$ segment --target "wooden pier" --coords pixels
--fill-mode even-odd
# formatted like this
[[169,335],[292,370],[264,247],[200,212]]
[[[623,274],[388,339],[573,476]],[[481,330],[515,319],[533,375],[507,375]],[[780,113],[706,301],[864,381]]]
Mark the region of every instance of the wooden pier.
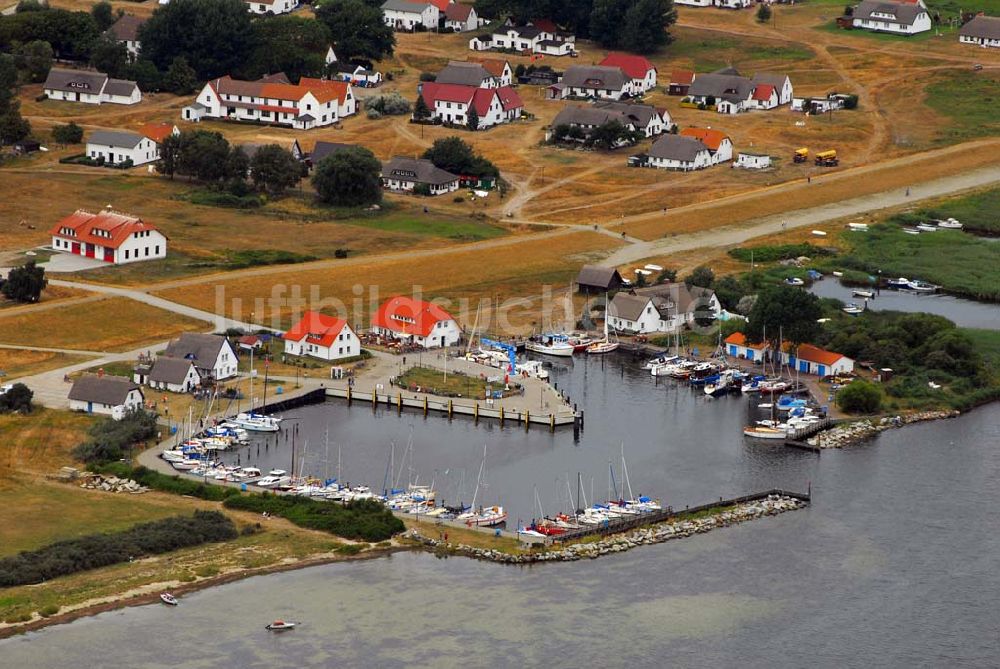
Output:
[[571,408],[563,408],[553,412],[534,412],[525,408],[506,408],[501,399],[479,401],[466,398],[439,398],[413,394],[399,390],[392,392],[369,391],[359,390],[349,386],[344,388],[330,387],[326,388],[326,396],[347,400],[349,405],[357,403],[370,405],[374,409],[380,406],[396,410],[401,413],[404,408],[421,411],[425,416],[431,412],[446,415],[450,418],[457,416],[470,417],[477,422],[481,420],[496,420],[502,427],[522,425],[527,431],[532,425],[547,427],[552,432],[558,428],[571,426],[577,431],[583,428],[584,413]]

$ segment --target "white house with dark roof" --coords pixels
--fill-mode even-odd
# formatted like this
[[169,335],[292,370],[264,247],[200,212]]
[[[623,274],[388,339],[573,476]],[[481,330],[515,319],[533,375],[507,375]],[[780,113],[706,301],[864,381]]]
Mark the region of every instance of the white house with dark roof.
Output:
[[438,72],[433,83],[444,84],[454,84],[487,88],[498,88],[501,84],[500,79],[486,68],[483,64],[476,62],[451,61]]
[[585,106],[566,106],[554,119],[550,127],[550,133],[560,126],[577,127],[587,136],[594,130],[610,122],[617,122],[627,129],[640,132],[647,138],[661,134],[671,126],[671,119],[667,110],[660,110],[650,105],[632,104],[623,102],[604,101]]
[[110,78],[105,74],[93,71],[74,70],[52,67],[43,86],[43,91],[48,99],[95,104],[109,103],[130,105],[140,103],[142,96],[136,82]]
[[633,334],[645,334],[663,332],[673,332],[694,321],[696,317],[718,317],[721,313],[721,305],[712,289],[687,286],[683,283],[671,283],[617,292],[607,308],[608,328],[621,332]]
[[130,14],[124,14],[113,24],[108,29],[105,34],[116,41],[124,44],[131,58],[134,59],[138,57],[141,47],[139,36],[139,30],[146,20],[146,19]]
[[104,160],[104,165],[119,166],[131,161],[133,167],[153,162],[160,158],[159,147],[153,139],[140,134],[124,131],[114,131],[98,130],[91,133],[87,140],[86,147],[86,155],[93,160]]
[[381,5],[384,23],[395,30],[412,31],[419,25],[428,30],[436,30],[439,25],[441,14],[439,7],[430,1],[422,2],[418,0],[387,0]]
[[426,186],[429,191],[430,195],[439,195],[458,190],[459,186],[459,177],[435,166],[431,161],[424,159],[415,159],[398,156],[383,164],[381,177],[383,186],[387,190],[399,192],[412,192],[419,186]]
[[261,15],[278,15],[292,12],[299,5],[298,0],[244,0],[249,12]]
[[972,44],[984,47],[1000,48],[1000,17],[995,17],[983,15],[979,15],[964,24],[959,31],[959,42],[967,44]]
[[619,67],[574,65],[566,69],[561,82],[549,87],[547,95],[550,99],[581,98],[592,98],[614,100],[619,100],[631,94],[632,78]]
[[228,338],[219,335],[198,333],[182,333],[178,339],[172,340],[162,354],[163,357],[187,359],[192,361],[202,381],[220,381],[236,376],[238,371],[238,356]]
[[854,10],[852,17],[853,27],[878,32],[885,32],[904,35],[915,34],[931,30],[932,23],[927,9],[920,2],[894,2],[887,0],[864,0]]
[[683,171],[691,171],[708,168],[713,164],[712,155],[708,147],[698,139],[679,135],[668,134],[663,136],[655,142],[644,157],[638,157],[638,163],[650,167]]
[[529,24],[523,26],[503,25],[489,35],[473,37],[470,41],[469,46],[471,50],[481,51],[493,49],[507,49],[519,52],[556,56],[566,56],[575,53],[575,36],[549,27],[544,28]]
[[687,96],[690,101],[696,104],[715,105],[715,110],[720,113],[735,114],[757,109],[771,109],[791,102],[793,95],[793,87],[790,79],[787,75],[767,72],[758,73],[751,78],[743,76],[735,68],[726,68],[713,72],[696,76],[688,87]]
[[68,397],[70,410],[109,416],[115,420],[121,420],[129,411],[141,409],[144,403],[144,396],[139,386],[130,379],[124,377],[92,374],[85,374],[74,381]]
[[148,386],[157,390],[163,390],[176,393],[185,393],[193,391],[200,385],[200,376],[197,371],[192,360],[184,358],[177,358],[166,356],[159,356],[150,364],[140,364],[133,371],[133,381],[138,384]]

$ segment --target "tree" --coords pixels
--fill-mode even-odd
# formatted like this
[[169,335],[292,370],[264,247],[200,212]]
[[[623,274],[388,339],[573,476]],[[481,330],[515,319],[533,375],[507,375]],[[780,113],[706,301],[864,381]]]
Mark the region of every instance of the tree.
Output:
[[0,45],[11,44],[15,42],[26,43],[34,41],[44,41],[50,43],[56,58],[85,61],[89,59],[91,51],[100,34],[96,22],[88,12],[73,12],[62,9],[46,9],[42,11],[34,11],[3,17],[0,23]]
[[392,29],[384,23],[382,9],[367,5],[359,0],[327,0],[315,9],[316,18],[328,28],[331,38],[337,49],[338,57],[342,60],[349,61],[356,58],[361,58],[376,61],[393,54],[396,38]]
[[467,128],[472,131],[477,131],[479,128],[479,124],[480,120],[479,115],[474,105],[470,103],[468,111],[466,125]]
[[34,40],[16,48],[14,53],[24,72],[26,81],[33,83],[44,82],[52,66],[53,58],[53,49],[48,42],[41,40]]
[[31,132],[31,127],[29,122],[21,116],[19,100],[8,101],[6,110],[0,109],[0,145],[11,144],[27,137]]
[[689,286],[695,286],[708,288],[712,286],[715,280],[714,272],[709,268],[705,266],[698,266],[693,270],[691,274],[684,278],[684,282]]
[[326,69],[326,53],[331,41],[329,30],[322,22],[297,16],[284,15],[253,22],[256,46],[248,58],[247,75],[253,78],[276,72],[285,72],[293,82],[304,76],[321,77]]
[[772,11],[769,5],[765,3],[760,4],[756,13],[756,20],[760,23],[766,23],[770,20],[772,15]]
[[127,78],[135,81],[142,92],[160,91],[162,77],[156,66],[149,60],[144,58],[140,58],[128,66],[127,73]]
[[32,403],[33,393],[24,383],[16,383],[9,389],[0,395],[0,414],[7,413],[18,413],[27,414],[31,412],[32,408]]
[[857,413],[872,414],[880,411],[882,400],[882,390],[874,384],[860,379],[856,379],[838,391],[836,398],[838,406],[847,413]]
[[175,163],[175,170],[177,174],[189,176],[205,182],[217,182],[228,176],[227,171],[227,161],[230,151],[228,142],[221,133],[201,130],[181,132],[179,149]]
[[176,172],[181,148],[181,140],[179,135],[169,134],[160,145],[160,158],[157,164],[157,171],[162,174],[166,175],[173,179]]
[[47,286],[47,281],[44,277],[44,269],[36,265],[33,259],[24,265],[10,270],[6,279],[0,286],[0,292],[8,299],[23,303],[38,302],[42,291]]
[[382,194],[380,174],[381,164],[371,151],[361,147],[351,147],[327,156],[316,165],[312,183],[321,201],[338,206],[365,206],[380,202]]
[[169,4],[158,7],[139,30],[143,56],[151,61],[161,71],[166,71],[178,56],[183,56],[194,68],[200,81],[225,75],[241,73],[245,68],[247,55],[252,53],[255,43],[255,34],[250,15],[243,0],[172,0]]
[[629,51],[644,54],[655,52],[669,44],[673,39],[667,29],[677,21],[677,15],[672,0],[634,0],[626,12],[617,33],[616,44],[627,47]]
[[818,319],[822,317],[822,309],[818,298],[814,295],[794,287],[782,285],[768,287],[759,293],[758,297],[749,314],[749,323],[747,335],[749,341],[762,341],[765,329],[772,340],[777,340],[780,331],[785,339],[795,344],[814,340],[820,329]]
[[423,156],[439,168],[455,174],[483,177],[495,177],[499,175],[499,171],[492,163],[481,156],[474,153],[470,145],[458,137],[453,136],[435,141],[431,148],[427,149]]
[[421,95],[418,95],[413,110],[413,120],[423,121],[429,119],[431,116],[431,111]]
[[91,14],[97,26],[99,31],[104,32],[114,24],[117,19],[111,4],[105,0],[92,5]]
[[619,44],[619,31],[625,20],[625,16],[628,10],[628,0],[594,0],[593,7],[589,22],[590,32],[590,37],[606,48],[617,48]]
[[282,194],[288,189],[297,185],[302,175],[301,166],[289,150],[273,144],[261,147],[257,150],[250,162],[250,172],[252,181],[256,187],[275,195]]
[[177,95],[189,95],[197,89],[197,75],[194,69],[188,63],[185,57],[178,55],[172,62],[162,80],[162,86],[167,90]]
[[[244,184],[250,170],[251,161],[245,150],[240,145],[232,148],[225,162],[224,178],[230,182],[228,185],[230,192],[235,192],[241,188],[235,184]],[[244,191],[243,195],[248,194]]]
[[[95,44],[91,53],[90,64],[97,70],[106,74],[110,77],[119,78],[123,77],[128,70],[130,59],[125,43],[116,40],[109,36],[102,36]],[[140,89],[145,90],[141,85]]]
[[46,10],[48,7],[38,0],[20,0],[15,8],[15,13],[17,14],[31,12],[38,12]]
[[83,136],[83,128],[72,121],[64,125],[58,125],[53,128],[52,132],[53,140],[59,144],[64,145],[81,143]]

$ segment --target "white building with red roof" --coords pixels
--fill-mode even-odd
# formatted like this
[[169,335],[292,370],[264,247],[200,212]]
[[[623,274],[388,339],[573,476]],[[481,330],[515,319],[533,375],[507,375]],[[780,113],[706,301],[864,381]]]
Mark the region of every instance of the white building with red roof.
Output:
[[359,356],[361,352],[360,340],[346,320],[326,315],[316,311],[307,311],[295,325],[282,335],[285,354],[312,357],[328,361],[340,360]]
[[182,110],[182,117],[189,121],[199,121],[204,117],[289,126],[295,129],[303,130],[331,125],[356,112],[356,102],[350,82],[302,77],[298,84],[291,84],[283,72],[253,81],[237,80],[227,76],[208,81],[193,103]]
[[469,108],[475,108],[478,118],[478,129],[485,129],[520,118],[523,111],[523,102],[518,93],[511,87],[485,88],[479,86],[430,82],[421,83],[420,94],[431,113],[431,117],[442,122],[463,125],[468,123]]
[[115,264],[121,264],[163,258],[167,255],[167,237],[154,226],[137,217],[114,211],[109,208],[95,214],[80,209],[58,222],[51,230],[53,250],[79,255]]
[[640,95],[655,88],[657,83],[657,69],[649,60],[642,56],[619,52],[611,52],[597,65],[609,67],[618,67],[631,78],[631,95]]
[[381,305],[372,319],[372,332],[384,336],[408,341],[426,348],[443,347],[457,344],[461,337],[461,330],[453,317],[441,307],[433,303],[402,296],[394,296]]

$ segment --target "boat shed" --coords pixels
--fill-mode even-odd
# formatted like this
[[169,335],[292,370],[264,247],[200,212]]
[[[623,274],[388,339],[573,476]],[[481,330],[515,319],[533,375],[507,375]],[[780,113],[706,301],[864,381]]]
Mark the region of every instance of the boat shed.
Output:
[[760,361],[764,359],[766,348],[763,343],[748,343],[746,337],[742,332],[734,332],[724,340],[726,353],[730,356],[751,361]]
[[617,269],[612,267],[604,267],[596,265],[583,265],[575,281],[578,290],[587,294],[615,291],[621,288],[623,281],[621,276]]

